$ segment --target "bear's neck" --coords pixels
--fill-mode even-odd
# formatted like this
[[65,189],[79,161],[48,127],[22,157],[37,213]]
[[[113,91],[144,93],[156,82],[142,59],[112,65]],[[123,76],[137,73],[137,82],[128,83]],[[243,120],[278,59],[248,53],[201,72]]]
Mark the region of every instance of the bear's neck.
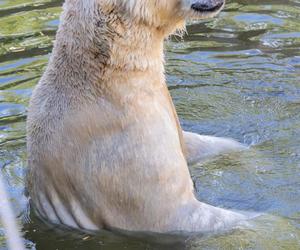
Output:
[[151,30],[147,27],[139,26],[141,27],[130,27],[129,30],[122,32],[119,37],[117,36],[114,42],[111,47],[110,62],[109,60],[108,66],[114,69],[122,70],[126,72],[138,71],[141,72],[149,70],[157,70],[163,72],[164,59],[163,50],[163,37],[157,34],[158,32],[154,30]]
[[151,75],[156,75],[160,80],[164,79],[164,58],[163,47],[164,35],[160,31],[140,23],[135,23],[128,20],[122,20],[120,16],[114,12],[104,13],[94,9],[88,16],[85,12],[84,16],[74,10],[66,8],[62,16],[61,24],[58,32],[52,57],[50,63],[51,68],[49,70],[57,76],[60,74],[65,78],[69,75],[76,75],[77,81],[70,81],[66,84],[73,84],[80,85],[80,83],[85,84],[101,85],[115,77],[119,79],[127,79],[131,76],[147,76],[151,70]]

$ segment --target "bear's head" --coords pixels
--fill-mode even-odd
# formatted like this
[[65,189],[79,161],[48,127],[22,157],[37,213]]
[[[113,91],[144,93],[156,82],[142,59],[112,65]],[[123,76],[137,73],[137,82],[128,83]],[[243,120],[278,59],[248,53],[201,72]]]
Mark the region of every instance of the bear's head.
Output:
[[66,0],[65,3],[54,51],[59,59],[62,55],[73,60],[83,57],[89,58],[80,61],[91,62],[96,61],[105,66],[109,64],[112,68],[135,69],[144,70],[154,65],[161,65],[157,62],[163,62],[163,43],[164,39],[177,30],[182,30],[185,26],[185,21],[191,19],[203,19],[213,17],[221,11],[225,3],[225,0]]
[[126,13],[127,17],[132,19],[138,22],[142,22],[147,25],[168,30],[171,31],[182,27],[186,19],[203,19],[212,17],[219,13],[225,4],[225,0],[97,0],[103,5],[109,5],[119,9]]

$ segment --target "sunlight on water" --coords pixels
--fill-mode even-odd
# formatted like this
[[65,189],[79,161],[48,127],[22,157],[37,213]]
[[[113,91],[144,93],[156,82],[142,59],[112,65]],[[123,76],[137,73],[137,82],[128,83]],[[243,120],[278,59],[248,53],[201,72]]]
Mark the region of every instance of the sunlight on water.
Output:
[[[127,235],[103,231],[98,235],[89,235],[85,233],[61,230],[40,222],[32,213],[29,220],[24,192],[24,177],[26,169],[25,129],[26,111],[30,96],[46,65],[51,51],[61,9],[62,0],[0,0],[0,168],[8,186],[9,192],[14,208],[23,227],[24,240],[28,249],[165,249],[300,249],[300,48],[300,2],[296,0],[283,1],[271,0],[253,1],[235,0],[229,1],[225,10],[218,18],[202,22],[190,23],[187,28],[188,35],[182,39],[175,37],[167,42],[167,76],[169,87],[184,129],[204,134],[231,137],[253,147],[248,151],[224,155],[190,168],[194,180],[198,198],[205,202],[218,206],[238,210],[255,211],[264,214],[247,227],[240,227],[224,233],[183,237],[152,235]],[[0,249],[6,249],[4,233],[0,226]]]

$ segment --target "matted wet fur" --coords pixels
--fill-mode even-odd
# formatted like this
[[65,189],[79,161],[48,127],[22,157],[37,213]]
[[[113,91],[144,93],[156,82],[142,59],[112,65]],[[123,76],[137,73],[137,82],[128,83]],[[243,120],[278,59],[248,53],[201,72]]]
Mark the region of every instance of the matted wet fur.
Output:
[[27,126],[28,154],[29,159],[28,188],[34,206],[42,217],[52,222],[76,228],[95,230],[102,228],[118,228],[126,230],[163,232],[184,231],[206,231],[222,229],[233,225],[246,217],[238,213],[214,207],[200,202],[195,198],[193,185],[186,162],[193,163],[206,156],[234,149],[239,149],[242,145],[229,139],[208,137],[182,131],[176,112],[165,82],[163,46],[164,39],[177,29],[182,29],[186,18],[205,18],[218,14],[224,3],[220,0],[70,0],[66,0],[51,59],[43,76],[33,93],[30,105]]

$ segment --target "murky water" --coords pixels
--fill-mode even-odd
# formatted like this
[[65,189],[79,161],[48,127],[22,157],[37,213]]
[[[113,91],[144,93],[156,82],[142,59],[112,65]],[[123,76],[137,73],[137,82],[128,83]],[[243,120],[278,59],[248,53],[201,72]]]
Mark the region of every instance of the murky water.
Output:
[[[235,209],[257,211],[266,214],[246,228],[237,228],[228,232],[211,235],[199,235],[184,237],[153,235],[125,235],[119,232],[111,232],[103,231],[96,235],[59,229],[45,224],[32,215],[28,218],[26,208],[26,200],[23,195],[26,166],[25,133],[26,108],[33,88],[42,74],[48,59],[58,22],[61,0],[0,0],[0,168],[7,181],[10,196],[21,224],[28,249],[52,250],[57,249],[227,249],[300,249],[300,36],[300,0],[233,0],[228,3],[225,11],[216,19],[200,23],[193,23],[188,26],[188,35],[182,40],[176,37],[167,42],[167,70],[169,87],[184,128],[198,133],[232,137],[253,147],[244,153],[234,153],[217,157],[213,160],[190,168],[200,200],[217,206]],[[6,249],[3,232],[0,226],[0,249]]]

